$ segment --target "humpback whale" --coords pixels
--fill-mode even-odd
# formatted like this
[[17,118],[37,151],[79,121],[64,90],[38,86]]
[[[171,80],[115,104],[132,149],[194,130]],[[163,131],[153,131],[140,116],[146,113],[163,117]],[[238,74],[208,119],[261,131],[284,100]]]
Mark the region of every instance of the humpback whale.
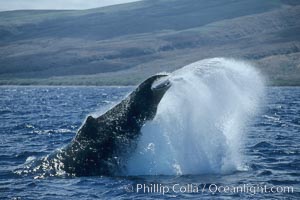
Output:
[[97,118],[90,116],[87,117],[85,122],[81,127],[71,142],[65,147],[50,155],[43,160],[42,166],[47,166],[53,170],[62,170],[69,174],[76,176],[117,175],[126,169],[126,158],[135,150],[142,126],[149,120],[153,119],[156,113],[158,105],[165,93],[171,85],[167,75],[154,75],[142,83],[128,96],[118,104]]

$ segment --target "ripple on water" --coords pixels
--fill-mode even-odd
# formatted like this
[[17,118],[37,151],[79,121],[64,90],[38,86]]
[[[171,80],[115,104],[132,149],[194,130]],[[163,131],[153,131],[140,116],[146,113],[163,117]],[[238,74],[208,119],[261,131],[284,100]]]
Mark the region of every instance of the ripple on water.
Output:
[[[300,136],[299,118],[300,114],[300,88],[280,88],[272,87],[267,89],[268,104],[263,106],[263,112],[253,124],[249,126],[248,135],[244,141],[247,148],[243,149],[246,163],[250,170],[222,175],[211,174],[187,176],[148,176],[126,177],[55,177],[45,176],[34,179],[35,175],[28,173],[17,173],[19,169],[24,169],[24,163],[29,164],[36,158],[44,156],[69,143],[78,128],[87,115],[95,110],[101,110],[101,106],[109,104],[125,96],[132,89],[97,87],[90,88],[62,87],[39,88],[29,87],[1,87],[0,92],[0,112],[1,118],[0,139],[0,199],[11,199],[19,197],[23,199],[134,199],[182,199],[186,198],[197,199],[227,199],[299,199],[300,194],[297,190],[292,194],[258,194],[254,196],[250,194],[221,194],[213,195],[208,193],[192,194],[168,194],[163,196],[158,194],[140,194],[124,192],[124,185],[143,183],[149,184],[154,183],[162,183],[170,186],[177,183],[185,184],[189,183],[231,185],[256,184],[263,184],[281,186],[287,186],[291,185],[299,189],[300,165],[300,154],[299,150]],[[47,111],[47,116],[43,112]]]

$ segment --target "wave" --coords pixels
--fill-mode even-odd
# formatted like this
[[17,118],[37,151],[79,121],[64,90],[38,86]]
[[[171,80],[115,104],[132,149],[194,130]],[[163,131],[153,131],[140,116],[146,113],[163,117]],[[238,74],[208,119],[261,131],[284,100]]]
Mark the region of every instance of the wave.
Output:
[[246,123],[256,114],[259,109],[259,105],[264,93],[264,82],[262,77],[258,71],[249,63],[232,59],[220,58],[213,58],[200,61],[184,67],[169,75],[172,86],[165,95],[159,104],[156,116],[153,121],[148,121],[142,129],[142,135],[138,143],[136,152],[128,159],[126,175],[175,175],[212,173],[221,174],[243,169],[243,156],[241,152],[243,145],[242,140],[246,132],[245,127]]

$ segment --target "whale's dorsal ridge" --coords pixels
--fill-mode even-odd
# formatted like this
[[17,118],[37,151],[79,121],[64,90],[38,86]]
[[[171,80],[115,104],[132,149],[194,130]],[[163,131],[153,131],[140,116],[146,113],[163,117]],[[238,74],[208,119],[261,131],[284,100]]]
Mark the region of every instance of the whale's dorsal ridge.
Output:
[[95,137],[96,133],[97,135],[97,130],[96,119],[93,117],[89,115],[86,119],[86,120],[83,126],[81,127],[76,136],[76,138],[82,137],[86,138],[90,138]]
[[89,115],[86,120],[87,123],[91,122],[95,120],[95,118],[90,115]]

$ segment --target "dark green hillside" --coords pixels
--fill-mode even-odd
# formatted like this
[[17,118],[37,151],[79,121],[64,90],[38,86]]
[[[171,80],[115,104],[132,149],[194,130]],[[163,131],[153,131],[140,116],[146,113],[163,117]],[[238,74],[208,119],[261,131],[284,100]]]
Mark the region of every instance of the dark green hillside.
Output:
[[295,0],[216,0],[212,1],[202,0],[146,0],[138,2],[95,9],[79,11],[24,11],[0,12],[0,84],[86,84],[91,85],[134,84],[152,74],[162,71],[171,71],[191,62],[210,57],[222,56],[242,58],[255,62],[269,78],[273,83],[293,85],[300,83],[300,58],[299,54],[300,44],[300,4]]
[[[274,8],[278,8],[280,4],[273,0],[262,1],[260,0],[244,0],[240,1],[232,0],[216,0],[212,1],[202,0],[175,1],[175,0],[151,0],[111,7],[109,9],[105,8],[86,11],[70,12],[56,11],[16,11],[17,15],[16,20],[21,24],[11,28],[11,23],[5,26],[7,32],[1,35],[1,39],[11,41],[44,37],[69,37],[74,38],[103,39],[132,34],[153,32],[163,30],[180,30],[202,26],[206,24],[226,19],[229,19],[251,14],[265,12]],[[14,17],[11,13],[7,13],[10,17]],[[2,13],[2,16],[6,17],[5,13]],[[26,14],[30,18],[26,19]],[[28,20],[32,18],[32,22]]]

